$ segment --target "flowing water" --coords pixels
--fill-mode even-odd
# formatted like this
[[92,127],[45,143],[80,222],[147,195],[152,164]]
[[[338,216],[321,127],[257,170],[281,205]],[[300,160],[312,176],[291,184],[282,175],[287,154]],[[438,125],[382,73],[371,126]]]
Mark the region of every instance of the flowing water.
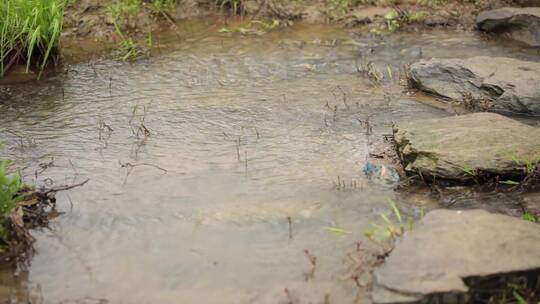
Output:
[[[13,278],[7,269],[0,277],[3,292],[16,304],[30,295],[47,303],[74,303],[97,303],[99,298],[114,303],[288,303],[284,288],[304,303],[323,303],[326,296],[333,303],[353,303],[358,289],[354,281],[344,278],[348,268],[344,258],[382,213],[391,214],[387,200],[392,199],[410,214],[438,205],[426,194],[406,195],[367,180],[362,170],[370,151],[369,142],[391,132],[392,122],[452,115],[452,111],[406,94],[399,84],[399,66],[421,58],[496,55],[530,58],[537,55],[527,50],[490,42],[469,32],[396,34],[385,38],[369,37],[329,26],[297,25],[258,36],[246,36],[217,33],[222,25],[217,21],[191,21],[179,25],[179,32],[161,40],[152,58],[130,64],[104,59],[66,65],[66,73],[43,81],[9,86],[11,96],[0,103],[0,137],[5,144],[1,156],[24,168],[26,182],[50,186],[77,183],[89,178],[87,185],[58,195],[58,210],[65,213],[53,221],[50,228],[34,231],[37,251],[28,268]],[[377,85],[356,70],[362,53],[386,75],[383,85]],[[318,258],[314,279],[304,280],[311,267],[305,249]],[[138,129],[143,119],[150,135],[145,137]],[[366,136],[365,119],[370,121],[374,133]],[[324,227],[337,227],[349,233],[335,233]]]

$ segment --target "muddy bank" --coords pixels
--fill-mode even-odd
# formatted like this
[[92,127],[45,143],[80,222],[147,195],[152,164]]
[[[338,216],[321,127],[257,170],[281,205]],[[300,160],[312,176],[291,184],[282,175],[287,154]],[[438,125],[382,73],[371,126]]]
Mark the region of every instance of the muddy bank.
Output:
[[[147,1],[133,1],[138,4],[133,8],[126,2],[114,0],[79,0],[71,3],[65,8],[60,48],[64,57],[70,63],[102,55],[104,50],[111,50],[115,58],[123,60],[134,60],[150,56],[155,45],[155,37],[164,32],[175,32],[179,39],[183,39],[178,21],[199,18],[220,18],[223,25],[219,32],[247,35],[261,35],[278,28],[288,27],[297,22],[312,24],[333,23],[362,33],[370,33],[374,36],[384,36],[399,31],[408,31],[415,32],[441,28],[459,30],[471,30],[476,27],[475,18],[480,12],[512,5],[526,5],[524,1],[504,1],[447,2],[441,3],[436,2],[400,1],[393,4],[379,1],[358,4],[346,0],[334,1],[264,1],[260,0],[238,1],[216,1],[196,0],[180,1],[173,6],[156,9]],[[23,67],[15,65],[8,80],[3,79],[3,84],[37,79],[39,72],[18,73]],[[54,65],[60,63],[55,60]]]
[[[482,12],[509,6],[536,5],[527,1],[498,0],[494,1],[446,1],[442,2],[430,1],[399,1],[392,3],[380,1],[362,1],[358,3],[346,0],[328,0],[292,1],[268,0],[226,1],[190,0],[175,2],[174,6],[154,7],[154,2],[140,0],[129,2],[114,0],[77,0],[69,3],[65,8],[60,48],[53,48],[53,55],[61,48],[64,59],[68,57],[70,62],[87,59],[101,54],[106,49],[113,50],[115,58],[123,60],[133,60],[149,57],[155,45],[153,37],[165,31],[175,31],[179,39],[183,39],[179,32],[178,21],[198,18],[221,18],[223,25],[220,32],[235,33],[246,35],[259,35],[264,34],[276,28],[287,27],[299,22],[314,24],[330,23],[377,36],[384,36],[399,31],[407,31],[416,32],[442,28],[466,31],[474,29],[476,25],[475,18]],[[36,79],[40,73],[29,73],[21,76],[18,72],[23,67],[14,62],[8,62],[7,67],[15,70],[13,79],[3,80],[4,84]],[[58,66],[59,57],[53,60],[52,66]]]
[[[348,27],[358,27],[377,34],[391,33],[398,29],[415,31],[432,28],[449,28],[467,30],[474,29],[476,16],[482,11],[512,5],[526,4],[522,1],[475,1],[471,3],[467,1],[450,1],[438,4],[430,1],[421,2],[415,1],[399,1],[393,5],[377,1],[372,4],[354,4],[348,1],[281,1],[277,0],[267,1],[258,0],[238,1],[224,1],[190,0],[179,2],[176,7],[157,14],[143,6],[133,15],[123,19],[122,29],[132,34],[143,36],[150,31],[157,31],[161,29],[175,27],[174,22],[184,19],[205,17],[211,15],[221,15],[225,26],[230,21],[246,18],[250,20],[279,20],[284,23],[299,21],[310,23],[335,23]],[[115,30],[115,21],[111,13],[111,8],[116,2],[112,0],[102,0],[96,1],[80,0],[66,8],[65,19],[64,40],[86,37],[101,41],[111,41],[119,38]]]

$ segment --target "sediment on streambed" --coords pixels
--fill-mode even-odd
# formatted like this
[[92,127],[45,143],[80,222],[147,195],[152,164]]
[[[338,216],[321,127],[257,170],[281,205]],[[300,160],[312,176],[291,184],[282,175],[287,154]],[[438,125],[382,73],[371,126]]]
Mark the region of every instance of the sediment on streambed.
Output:
[[477,14],[482,10],[509,5],[519,5],[521,1],[507,1],[503,0],[493,1],[425,1],[407,0],[397,1],[377,0],[349,1],[323,0],[296,1],[284,0],[219,0],[215,1],[201,0],[101,0],[97,1],[79,0],[71,3],[66,9],[66,35],[73,35],[79,37],[91,37],[101,40],[107,40],[114,36],[121,36],[127,33],[143,34],[160,27],[160,23],[174,27],[174,22],[183,19],[208,16],[213,13],[222,13],[226,23],[233,22],[235,15],[247,20],[268,21],[299,21],[311,23],[336,23],[349,27],[369,26],[367,30],[377,34],[393,32],[401,28],[424,26],[429,28],[436,27],[472,28]]

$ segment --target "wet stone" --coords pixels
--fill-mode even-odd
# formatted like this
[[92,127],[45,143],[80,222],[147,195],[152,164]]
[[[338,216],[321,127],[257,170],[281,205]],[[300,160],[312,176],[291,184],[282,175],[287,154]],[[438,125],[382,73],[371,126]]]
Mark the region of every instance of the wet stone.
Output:
[[529,193],[525,194],[523,199],[524,201],[527,212],[540,217],[540,192],[536,192],[532,193]]
[[474,180],[476,176],[499,176],[503,178],[524,175],[527,161],[540,157],[540,133],[538,128],[526,125],[515,120],[495,113],[475,113],[465,115],[442,118],[412,121],[399,124],[394,127],[394,135],[399,156],[406,172],[410,174],[420,174],[425,178],[445,179],[466,182]]
[[480,30],[488,32],[503,33],[509,36],[513,39],[532,46],[540,46],[540,8],[538,7],[510,8],[506,7],[482,12],[478,16],[476,20],[477,25]]
[[428,298],[432,295],[455,295],[464,294],[470,291],[464,280],[471,278],[481,278],[494,275],[503,275],[518,272],[532,272],[540,270],[540,225],[516,218],[480,210],[457,211],[445,210],[436,210],[427,214],[413,230],[405,234],[396,244],[395,248],[383,264],[374,271],[376,283],[372,297],[375,303],[409,303]]
[[523,61],[511,58],[478,56],[466,59],[437,59],[425,60],[412,64],[410,70],[410,79],[415,87],[425,92],[458,101],[471,108],[490,111],[540,115],[540,63],[536,62]]

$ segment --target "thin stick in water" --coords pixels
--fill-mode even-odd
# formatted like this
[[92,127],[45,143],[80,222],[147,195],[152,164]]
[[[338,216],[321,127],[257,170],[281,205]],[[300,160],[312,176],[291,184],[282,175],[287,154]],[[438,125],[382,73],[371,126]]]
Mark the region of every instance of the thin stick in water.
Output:
[[289,216],[287,217],[289,229],[289,238],[291,241],[293,237],[292,222],[291,216]]
[[247,153],[247,149],[245,152],[245,175],[247,178],[248,170],[248,162]]
[[240,163],[240,136],[238,136],[238,140],[236,142],[237,158]]

